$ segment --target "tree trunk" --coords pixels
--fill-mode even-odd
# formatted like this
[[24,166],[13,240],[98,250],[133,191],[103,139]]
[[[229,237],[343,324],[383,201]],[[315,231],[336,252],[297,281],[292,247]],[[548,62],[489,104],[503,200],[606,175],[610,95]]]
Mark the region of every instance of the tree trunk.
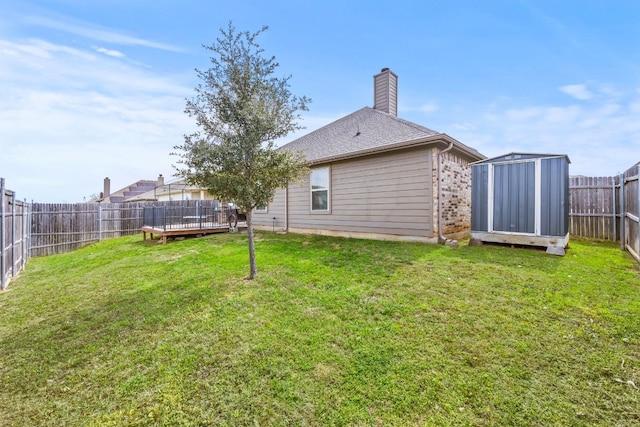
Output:
[[251,210],[246,210],[246,219],[248,239],[249,248],[250,266],[250,274],[248,278],[249,280],[253,280],[255,278],[257,270],[256,264],[255,251],[254,237],[252,219],[252,214]]

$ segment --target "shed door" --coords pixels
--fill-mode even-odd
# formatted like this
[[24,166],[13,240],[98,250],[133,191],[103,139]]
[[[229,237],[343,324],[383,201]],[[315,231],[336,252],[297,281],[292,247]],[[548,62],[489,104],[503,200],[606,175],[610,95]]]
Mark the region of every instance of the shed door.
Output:
[[535,233],[535,161],[523,162],[494,165],[493,176],[493,231],[528,233]]

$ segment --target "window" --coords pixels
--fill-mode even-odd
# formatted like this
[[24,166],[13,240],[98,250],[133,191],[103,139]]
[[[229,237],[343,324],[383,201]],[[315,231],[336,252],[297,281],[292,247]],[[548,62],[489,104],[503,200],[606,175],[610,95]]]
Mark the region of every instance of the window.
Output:
[[329,183],[330,171],[329,167],[312,169],[310,178],[311,186],[311,211],[329,211]]
[[267,206],[258,206],[255,208],[255,212],[258,213],[268,213]]

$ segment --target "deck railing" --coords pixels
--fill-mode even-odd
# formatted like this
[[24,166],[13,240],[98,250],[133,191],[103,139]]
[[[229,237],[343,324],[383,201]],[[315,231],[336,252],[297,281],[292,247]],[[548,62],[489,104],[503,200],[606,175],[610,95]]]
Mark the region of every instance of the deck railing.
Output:
[[168,206],[165,205],[161,206],[148,206],[143,208],[143,226],[165,231],[176,229],[201,229],[214,228],[228,225],[229,210],[228,206]]

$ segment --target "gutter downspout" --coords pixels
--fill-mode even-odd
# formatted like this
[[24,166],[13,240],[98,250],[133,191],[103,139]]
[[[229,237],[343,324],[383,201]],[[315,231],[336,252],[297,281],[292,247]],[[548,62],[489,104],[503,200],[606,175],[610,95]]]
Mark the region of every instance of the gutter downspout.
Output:
[[[442,233],[442,195],[441,172],[442,154],[452,149],[454,145],[451,141],[446,149],[439,151],[437,160],[438,182],[437,188],[438,194],[438,243],[446,244],[451,241],[445,237]],[[457,247],[457,241],[456,244]]]

